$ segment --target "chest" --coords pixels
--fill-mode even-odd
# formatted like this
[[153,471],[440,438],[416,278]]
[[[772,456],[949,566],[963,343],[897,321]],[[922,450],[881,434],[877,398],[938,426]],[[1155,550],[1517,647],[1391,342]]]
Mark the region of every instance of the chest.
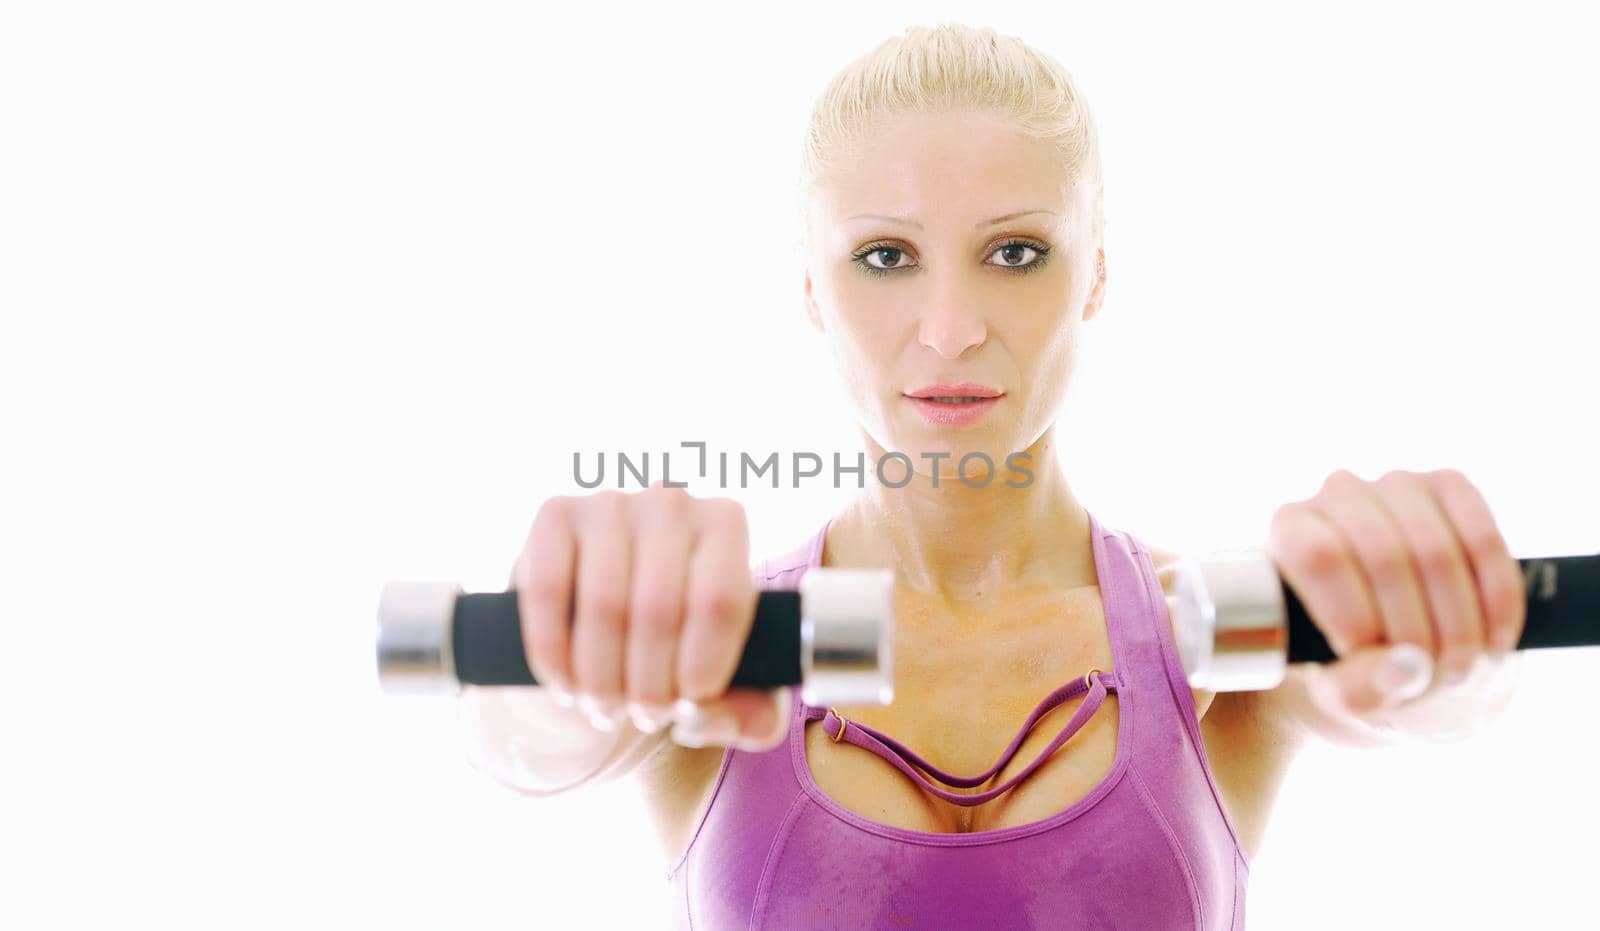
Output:
[[[840,707],[842,715],[893,737],[941,769],[957,775],[973,775],[991,768],[1025,724],[1029,714],[1048,693],[1092,668],[1113,669],[1112,652],[1098,585],[1061,593],[1024,597],[992,612],[996,620],[979,637],[969,628],[945,626],[942,616],[916,617],[902,642],[897,635],[896,701],[889,707]],[[1092,716],[1025,779],[997,797],[973,806],[958,805],[933,795],[877,754],[858,746],[830,739],[819,721],[806,722],[804,741],[807,768],[818,789],[843,807],[866,818],[895,827],[931,833],[960,833],[1001,829],[1049,818],[1089,795],[1110,773],[1117,753],[1121,711],[1116,693],[1110,691]],[[1086,698],[1079,694],[1050,710],[1032,727],[1011,759],[994,777],[976,788],[950,790],[969,795],[1005,782],[1042,755]],[[896,608],[903,614],[917,609],[902,603]]]

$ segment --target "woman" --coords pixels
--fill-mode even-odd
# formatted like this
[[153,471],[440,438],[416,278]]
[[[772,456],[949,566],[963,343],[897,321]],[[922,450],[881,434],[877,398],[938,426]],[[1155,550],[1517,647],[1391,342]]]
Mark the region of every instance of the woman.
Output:
[[[909,29],[845,68],[817,103],[806,142],[802,190],[805,314],[832,351],[860,419],[867,462],[901,450],[916,468],[898,488],[874,482],[791,553],[761,563],[751,579],[744,511],[727,499],[695,499],[675,488],[552,499],[539,512],[513,575],[540,697],[469,688],[464,697],[482,766],[521,790],[542,796],[630,772],[644,788],[668,857],[683,927],[859,927],[1242,928],[1247,873],[1287,763],[1308,736],[1361,746],[1403,735],[1459,736],[1504,703],[1522,622],[1522,579],[1480,496],[1458,472],[1392,473],[1372,484],[1338,471],[1314,498],[1279,509],[1268,550],[1342,659],[1331,666],[1297,669],[1274,691],[1212,694],[1186,685],[1163,598],[1175,556],[1100,525],[1075,498],[1062,470],[1094,437],[1061,438],[1053,422],[1075,368],[1079,327],[1099,313],[1106,287],[1099,149],[1087,106],[1060,65],[1013,38],[955,25]],[[759,588],[792,588],[814,566],[893,567],[897,589],[895,702],[889,707],[810,708],[791,691],[727,690]],[[1020,467],[984,481],[984,461]]]

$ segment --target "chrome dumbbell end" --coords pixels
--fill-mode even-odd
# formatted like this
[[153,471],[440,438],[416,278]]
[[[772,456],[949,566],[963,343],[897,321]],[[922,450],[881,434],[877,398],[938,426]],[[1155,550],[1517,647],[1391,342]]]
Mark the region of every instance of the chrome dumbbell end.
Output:
[[1174,594],[1167,599],[1179,657],[1191,687],[1215,691],[1269,690],[1282,682],[1287,670],[1288,642],[1288,614],[1280,578],[1269,556],[1261,548],[1238,548],[1178,559],[1173,565],[1175,579]]
[[384,585],[380,594],[377,618],[377,673],[381,689],[388,694],[441,694],[457,692],[460,686],[456,673],[453,649],[453,621],[457,598],[462,590],[457,583],[438,581],[393,581]]
[[802,616],[801,627],[802,701],[811,706],[891,704],[894,696],[893,681],[894,585],[891,570],[830,568],[811,571],[802,576],[799,586]]

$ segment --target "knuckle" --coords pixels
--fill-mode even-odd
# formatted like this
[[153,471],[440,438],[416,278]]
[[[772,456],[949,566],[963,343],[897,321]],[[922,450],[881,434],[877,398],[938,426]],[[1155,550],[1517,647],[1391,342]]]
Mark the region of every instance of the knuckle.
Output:
[[1525,585],[1521,573],[1513,567],[1506,573],[1497,577],[1501,580],[1493,585],[1494,616],[1500,619],[1502,625],[1511,628],[1517,628],[1523,623],[1526,607]]
[[1269,522],[1269,537],[1276,542],[1280,542],[1292,539],[1293,529],[1300,520],[1302,511],[1304,506],[1297,502],[1284,505],[1275,510]]
[[736,500],[726,497],[705,498],[701,505],[703,518],[707,523],[717,527],[731,529],[742,529],[745,523],[745,512],[743,506]]
[[646,500],[676,503],[689,499],[686,487],[678,485],[666,485],[664,480],[657,480],[640,493]]
[[537,628],[526,633],[526,651],[533,660],[547,671],[565,660],[562,638],[558,633],[547,628]]
[[531,602],[542,608],[553,610],[567,606],[556,604],[566,591],[566,581],[560,575],[537,566],[528,566],[524,564],[525,579],[523,587]]
[[607,586],[599,589],[580,591],[578,598],[578,612],[581,620],[593,623],[597,622],[610,625],[620,621],[624,614],[626,607],[624,597],[613,587]]
[[1416,477],[1414,473],[1403,470],[1391,470],[1380,477],[1376,484],[1386,491],[1393,493],[1399,493],[1408,491],[1414,486]]
[[607,514],[619,510],[626,500],[626,495],[617,489],[604,489],[579,496],[573,497],[569,506],[572,513],[585,519],[590,519],[599,514]]
[[630,622],[637,630],[658,635],[676,628],[679,620],[679,604],[669,597],[668,593],[657,591],[648,591],[637,596]]
[[686,492],[680,488],[665,488],[654,485],[639,495],[638,507],[654,521],[669,523],[677,523],[686,510],[689,500]]
[[1433,545],[1420,548],[1417,555],[1418,564],[1425,575],[1430,578],[1440,578],[1454,571],[1456,561],[1454,555],[1449,547],[1437,545]]
[[1374,548],[1370,557],[1372,574],[1376,580],[1387,583],[1403,579],[1411,572],[1410,558],[1405,547],[1398,543],[1393,541]]
[[535,514],[534,525],[539,526],[547,525],[555,521],[565,518],[571,505],[571,500],[568,496],[556,495],[543,500]]
[[1492,619],[1492,626],[1512,632],[1520,632],[1525,623],[1524,611],[1525,607],[1523,602],[1513,597],[1505,596],[1496,598],[1496,603],[1488,613]]
[[1514,600],[1519,609],[1525,607],[1528,591],[1528,581],[1522,570],[1521,562],[1508,555],[1503,557],[1505,566],[1505,576],[1507,583],[1503,588],[1505,598]]
[[574,508],[578,515],[579,532],[587,540],[617,535],[627,522],[628,495],[620,491],[609,490],[597,493],[582,501]]
[[1307,503],[1281,510],[1270,534],[1274,551],[1283,557],[1283,562],[1295,572],[1318,577],[1326,577],[1341,570],[1344,563],[1344,546],[1340,533],[1320,516],[1315,505]]
[[1496,528],[1486,525],[1476,525],[1464,533],[1465,543],[1472,552],[1488,556],[1497,556],[1503,551],[1504,547],[1503,537]]
[[724,585],[709,585],[697,594],[694,607],[696,615],[719,628],[731,627],[738,618],[737,613],[740,602],[738,595],[731,587]]
[[1347,469],[1338,469],[1329,475],[1323,485],[1323,490],[1338,493],[1343,493],[1366,484],[1363,480]]
[[1305,572],[1313,576],[1324,577],[1333,575],[1342,567],[1343,561],[1339,545],[1327,534],[1319,534],[1304,542],[1296,551],[1297,560]]

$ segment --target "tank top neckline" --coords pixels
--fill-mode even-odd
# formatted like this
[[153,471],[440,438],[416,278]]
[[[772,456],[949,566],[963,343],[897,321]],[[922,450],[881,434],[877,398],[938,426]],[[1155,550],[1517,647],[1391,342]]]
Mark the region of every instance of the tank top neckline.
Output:
[[[1135,697],[1123,672],[1130,657],[1123,643],[1123,611],[1135,609],[1118,598],[1107,597],[1109,560],[1106,554],[1102,526],[1088,511],[1097,586],[1101,592],[1111,658],[1111,669],[1105,671],[1117,697],[1118,718],[1115,755],[1110,769],[1092,789],[1065,809],[1038,820],[1003,828],[959,833],[915,831],[876,821],[846,808],[822,791],[811,775],[805,755],[805,723],[814,717],[800,698],[798,686],[793,691],[793,707],[787,740],[795,776],[804,793],[831,815],[866,832],[915,844],[946,847],[983,845],[1027,837],[1067,823],[1095,807],[1122,779],[1131,762]],[[807,568],[819,568],[831,517],[816,536]]]

